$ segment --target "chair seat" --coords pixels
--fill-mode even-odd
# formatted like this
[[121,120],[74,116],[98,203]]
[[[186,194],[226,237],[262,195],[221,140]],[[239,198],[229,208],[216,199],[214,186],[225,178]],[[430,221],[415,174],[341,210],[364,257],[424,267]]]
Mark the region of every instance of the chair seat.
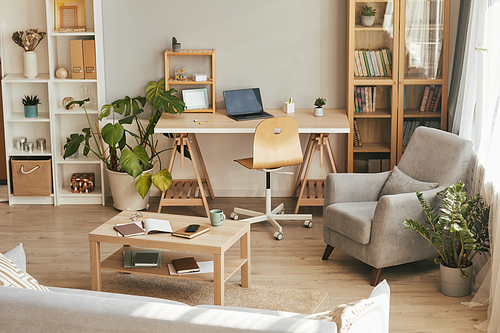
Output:
[[239,163],[243,166],[249,169],[254,169],[253,166],[253,159],[251,156],[250,158],[246,158],[234,160]]
[[377,204],[376,200],[375,202],[359,202],[337,203],[326,207],[324,219],[324,226],[344,235],[361,244],[367,244],[370,242],[371,228],[375,211]]

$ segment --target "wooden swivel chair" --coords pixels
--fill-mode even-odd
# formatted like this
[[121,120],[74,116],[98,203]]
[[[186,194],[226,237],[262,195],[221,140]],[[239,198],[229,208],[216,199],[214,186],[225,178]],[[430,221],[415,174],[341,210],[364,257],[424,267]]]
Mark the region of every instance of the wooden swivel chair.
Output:
[[235,207],[231,217],[236,220],[239,219],[239,214],[247,215],[252,217],[242,220],[243,221],[253,223],[268,221],[278,229],[274,236],[277,240],[281,240],[283,236],[282,227],[275,221],[280,220],[304,220],[305,227],[312,227],[312,214],[284,214],[284,204],[282,203],[275,208],[271,210],[271,199],[270,172],[278,170],[283,167],[299,164],[303,162],[301,147],[298,131],[298,124],[294,118],[285,116],[266,119],[260,122],[256,128],[253,144],[253,157],[234,160],[249,169],[259,169],[266,172],[266,209],[265,213],[239,208]]

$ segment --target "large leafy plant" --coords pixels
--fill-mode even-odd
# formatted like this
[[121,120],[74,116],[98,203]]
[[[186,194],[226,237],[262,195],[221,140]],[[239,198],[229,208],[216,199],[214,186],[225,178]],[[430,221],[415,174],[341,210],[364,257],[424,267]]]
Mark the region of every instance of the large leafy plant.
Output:
[[[97,124],[92,125],[85,107],[85,100],[68,103],[67,109],[74,103],[84,108],[88,123],[88,127],[82,129],[82,133],[70,134],[70,140],[65,146],[63,158],[71,156],[79,149],[80,145],[84,146],[84,157],[91,152],[107,165],[105,166],[110,170],[120,172],[122,171],[137,179],[136,186],[138,193],[144,198],[153,183],[162,192],[167,190],[173,178],[167,169],[161,169],[161,161],[158,155],[163,151],[157,151],[157,143],[153,136],[155,128],[163,112],[172,113],[182,113],[185,108],[184,102],[174,95],[176,89],[165,90],[165,82],[162,78],[159,82],[151,81],[146,88],[146,97],[139,96],[133,98],[126,96],[109,104],[103,105],[98,118],[100,122],[107,122],[100,130]],[[141,117],[148,102],[152,107],[151,113],[147,118]],[[153,175],[142,172],[152,168],[157,163],[159,172]],[[114,116],[120,116],[117,121]],[[105,149],[103,142],[107,144]]]
[[[405,219],[403,223],[407,229],[415,230],[435,247],[440,257],[435,259],[436,264],[441,262],[444,266],[463,269],[471,265],[473,257],[478,253],[489,251],[489,237],[488,228],[489,210],[479,194],[470,197],[466,204],[466,194],[463,190],[465,185],[461,181],[437,193],[441,206],[431,208],[421,191],[416,193],[423,210],[428,227],[412,219]],[[462,274],[466,275],[462,269]]]

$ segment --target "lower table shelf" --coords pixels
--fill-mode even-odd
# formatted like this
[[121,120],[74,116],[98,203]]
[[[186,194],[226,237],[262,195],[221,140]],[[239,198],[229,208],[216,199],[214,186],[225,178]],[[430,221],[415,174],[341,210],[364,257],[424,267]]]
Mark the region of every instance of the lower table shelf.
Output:
[[[124,268],[123,265],[124,264],[123,251],[130,251],[143,250],[146,248],[130,247],[123,246],[107,258],[101,262],[101,269],[120,272],[156,276],[189,280],[204,281],[214,282],[214,273],[185,274],[178,276],[180,275],[170,275],[167,265],[174,259],[176,259],[193,256],[198,261],[208,261],[213,260],[212,256],[208,254],[193,253],[170,251],[161,251],[161,257],[162,267],[152,268]],[[240,268],[246,263],[247,259],[235,258],[226,258],[224,262],[224,281],[226,281]]]
[[299,195],[301,187],[305,186],[302,196],[299,200],[300,200],[300,205],[305,206],[323,206],[324,202],[324,190],[325,180],[321,179],[307,179],[306,181],[300,180],[298,191],[295,195]]

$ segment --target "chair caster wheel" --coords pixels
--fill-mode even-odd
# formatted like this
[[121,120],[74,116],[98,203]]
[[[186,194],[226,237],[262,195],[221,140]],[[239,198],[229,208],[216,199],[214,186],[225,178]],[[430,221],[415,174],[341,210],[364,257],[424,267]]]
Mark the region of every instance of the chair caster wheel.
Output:
[[284,235],[280,232],[275,232],[274,237],[276,240],[282,240],[283,236]]
[[313,224],[312,220],[307,220],[304,222],[304,226],[307,228],[312,228]]
[[237,213],[233,212],[232,212],[230,216],[231,219],[233,220],[237,220],[239,219],[239,215]]

